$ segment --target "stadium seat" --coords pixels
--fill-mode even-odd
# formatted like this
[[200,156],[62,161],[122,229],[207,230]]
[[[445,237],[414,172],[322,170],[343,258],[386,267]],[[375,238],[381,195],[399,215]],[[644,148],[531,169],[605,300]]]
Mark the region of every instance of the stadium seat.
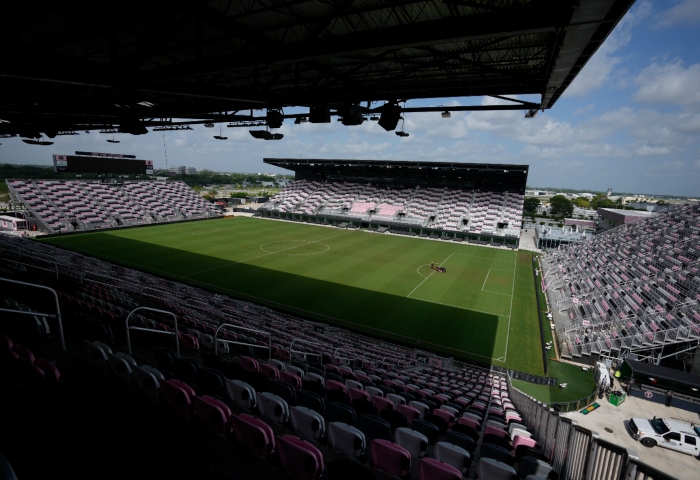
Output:
[[370,460],[372,465],[379,470],[394,476],[404,477],[408,472],[411,466],[411,455],[406,449],[387,440],[376,439],[371,441],[370,446]]
[[405,427],[400,427],[394,433],[394,440],[396,444],[401,446],[407,450],[413,457],[419,458],[424,456],[428,451],[429,444],[426,436],[419,432]]
[[291,423],[294,430],[299,435],[308,439],[319,439],[325,435],[325,421],[320,414],[312,410],[302,406],[291,406],[289,409]]
[[437,459],[431,458],[422,458],[419,463],[418,468],[418,480],[462,480],[462,472],[450,465]]
[[287,402],[277,395],[267,392],[257,392],[256,399],[258,410],[263,417],[272,422],[283,423],[287,422],[289,418],[289,410]]
[[240,380],[232,379],[227,379],[226,381],[227,397],[235,404],[244,409],[251,410],[256,407],[256,391],[248,384]]
[[278,451],[278,455],[280,462],[285,470],[302,479],[313,480],[317,480],[323,475],[325,468],[323,455],[314,445],[303,439],[290,435],[278,436],[276,442]]
[[247,414],[241,414],[239,415],[232,415],[231,420],[234,433],[238,442],[243,446],[254,454],[266,456],[272,454],[275,450],[276,443],[274,434],[270,426],[262,420]]
[[385,439],[387,440],[391,438],[391,429],[389,423],[375,415],[365,414],[357,416],[357,428],[364,433],[368,439]]
[[471,464],[471,456],[468,451],[454,444],[447,442],[436,442],[434,452],[435,458],[448,464],[457,469],[463,473],[467,473]]
[[327,424],[328,438],[329,445],[336,450],[346,455],[353,457],[358,457],[364,454],[366,446],[365,434],[357,428],[341,422],[331,422]]

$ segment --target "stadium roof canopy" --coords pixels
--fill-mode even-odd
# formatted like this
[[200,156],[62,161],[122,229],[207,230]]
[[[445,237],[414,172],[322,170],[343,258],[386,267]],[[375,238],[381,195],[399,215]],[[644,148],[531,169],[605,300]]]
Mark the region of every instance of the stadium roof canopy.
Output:
[[390,183],[401,185],[447,186],[457,188],[467,188],[491,191],[506,191],[524,193],[529,169],[528,165],[472,163],[427,162],[370,160],[263,158],[264,163],[294,171],[297,180],[324,180],[381,183]]
[[[70,1],[43,2],[11,2],[0,17],[0,39],[4,47],[0,72],[0,134],[32,136],[101,128],[136,134],[146,133],[145,128],[216,122],[275,124],[279,119],[267,112],[292,106],[330,108],[330,115],[348,116],[359,108],[360,115],[380,114],[385,102],[401,104],[402,100],[481,96],[540,95],[541,102],[514,101],[504,105],[465,105],[462,110],[511,109],[535,111],[552,107],[635,0],[252,0]],[[401,110],[405,111],[447,110],[439,106]],[[301,115],[280,112],[301,121]]]

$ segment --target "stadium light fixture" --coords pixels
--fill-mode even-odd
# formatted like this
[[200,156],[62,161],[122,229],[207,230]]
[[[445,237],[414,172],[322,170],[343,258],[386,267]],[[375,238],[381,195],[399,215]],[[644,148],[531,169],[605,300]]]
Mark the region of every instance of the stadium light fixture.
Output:
[[538,112],[538,110],[536,109],[531,109],[527,111],[525,115],[525,118],[534,118]]
[[156,105],[152,103],[147,101],[142,101],[137,103],[138,105],[146,107],[150,107],[149,108],[154,106]]
[[249,132],[253,137],[257,139],[270,140],[281,140],[285,135],[277,133],[273,134],[267,130],[250,130]]
[[204,123],[204,127],[209,128],[213,128],[215,126],[214,123]]
[[451,112],[447,110],[445,110],[445,111],[441,113],[442,118],[451,118]]
[[399,131],[395,132],[395,134],[400,137],[409,137],[410,135],[409,133],[402,131]]

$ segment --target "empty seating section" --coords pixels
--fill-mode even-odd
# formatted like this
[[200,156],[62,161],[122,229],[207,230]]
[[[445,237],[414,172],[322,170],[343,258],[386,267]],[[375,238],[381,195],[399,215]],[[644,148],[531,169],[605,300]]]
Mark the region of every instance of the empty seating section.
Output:
[[214,216],[219,214],[218,208],[204,199],[183,182],[147,182],[127,181],[119,183],[106,183],[71,180],[8,180],[11,195],[28,207],[51,233],[154,223]]
[[590,242],[562,247],[543,256],[541,261],[550,302],[569,319],[558,327],[562,344],[561,351],[566,357],[641,349],[700,338],[700,238],[700,204],[676,206],[657,216],[644,221],[623,225],[598,236]]
[[517,237],[522,224],[522,214],[524,202],[524,194],[512,192],[494,192],[455,190],[444,188],[397,188],[349,183],[331,183],[294,181],[259,209],[264,212],[297,213],[312,215],[344,215],[349,219],[391,221],[451,231],[495,234],[505,231]]

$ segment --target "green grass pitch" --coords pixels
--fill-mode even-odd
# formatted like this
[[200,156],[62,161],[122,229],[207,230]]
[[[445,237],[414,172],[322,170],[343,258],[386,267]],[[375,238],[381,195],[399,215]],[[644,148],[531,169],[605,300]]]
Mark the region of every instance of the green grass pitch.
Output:
[[[282,310],[456,357],[463,357],[541,375],[543,368],[530,253],[481,247],[471,245],[251,218],[238,218],[193,222],[46,238],[46,242],[236,297],[250,300]],[[439,273],[430,268],[431,262],[446,268],[446,273]]]

